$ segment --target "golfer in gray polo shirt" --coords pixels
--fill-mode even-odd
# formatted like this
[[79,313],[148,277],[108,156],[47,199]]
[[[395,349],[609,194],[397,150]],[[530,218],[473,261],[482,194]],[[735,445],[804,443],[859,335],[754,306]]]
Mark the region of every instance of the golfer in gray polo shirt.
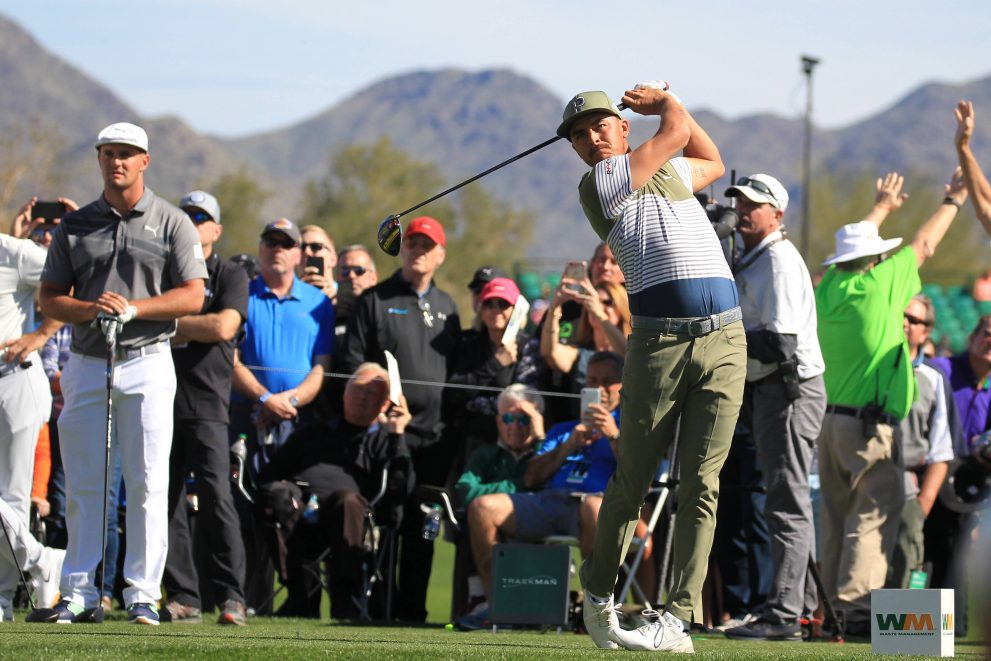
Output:
[[115,315],[122,326],[118,334],[112,392],[113,444],[120,456],[128,501],[124,599],[130,623],[159,624],[157,606],[167,549],[167,494],[176,382],[168,340],[175,332],[176,318],[200,312],[207,273],[196,229],[185,213],[160,198],[144,185],[143,177],[150,161],[146,131],[132,124],[118,122],[101,131],[95,144],[104,185],[102,197],[65,217],[55,233],[42,276],[41,307],[46,316],[74,325],[71,357],[60,378],[66,405],[58,423],[68,493],[67,524],[69,542],[61,580],[62,601],[55,608],[59,622],[73,622],[84,610],[99,606],[99,588],[94,576],[103,551],[100,547],[104,498],[107,340],[94,322],[99,315]]

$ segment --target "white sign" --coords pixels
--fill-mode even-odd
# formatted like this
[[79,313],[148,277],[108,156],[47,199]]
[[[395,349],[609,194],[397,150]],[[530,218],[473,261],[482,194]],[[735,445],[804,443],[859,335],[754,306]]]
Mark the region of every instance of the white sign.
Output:
[[872,590],[871,595],[871,640],[873,653],[954,657],[954,591],[950,589],[898,589],[894,590]]
[[392,403],[396,405],[400,405],[400,397],[402,393],[401,381],[399,371],[398,362],[392,353],[387,350],[384,352],[386,360],[389,378],[390,392],[389,398]]
[[501,341],[504,346],[515,342],[519,332],[525,325],[530,307],[529,302],[520,294],[517,299],[512,313],[505,329]]

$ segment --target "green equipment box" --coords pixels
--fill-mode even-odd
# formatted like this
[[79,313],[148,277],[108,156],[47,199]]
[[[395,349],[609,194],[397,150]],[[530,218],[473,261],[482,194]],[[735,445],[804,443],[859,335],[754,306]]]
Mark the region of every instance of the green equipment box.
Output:
[[493,550],[492,573],[492,598],[490,606],[490,620],[499,624],[539,624],[560,626],[568,624],[570,548],[566,546],[509,543],[496,545]]

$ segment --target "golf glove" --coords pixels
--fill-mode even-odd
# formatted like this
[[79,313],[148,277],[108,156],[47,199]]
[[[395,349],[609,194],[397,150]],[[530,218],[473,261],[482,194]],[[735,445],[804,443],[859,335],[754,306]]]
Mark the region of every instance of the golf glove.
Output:
[[670,90],[671,87],[669,81],[659,80],[652,80],[637,83],[634,87],[634,89],[660,89],[668,92],[670,96],[674,98],[679,103],[681,103],[680,98],[672,92]]
[[135,306],[129,305],[124,313],[119,315],[115,315],[101,311],[91,325],[92,327],[100,329],[108,344],[113,344],[117,335],[125,323],[134,319],[138,313]]

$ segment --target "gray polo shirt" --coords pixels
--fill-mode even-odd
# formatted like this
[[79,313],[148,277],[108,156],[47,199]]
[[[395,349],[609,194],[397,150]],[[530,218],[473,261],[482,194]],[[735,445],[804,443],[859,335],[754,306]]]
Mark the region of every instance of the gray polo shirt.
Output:
[[[137,205],[123,218],[102,198],[66,216],[55,230],[41,279],[43,283],[66,289],[73,288],[74,299],[95,302],[104,291],[112,291],[130,300],[150,298],[161,294],[189,280],[206,279],[208,275],[197,231],[185,213],[157,196],[147,186]],[[176,322],[137,319],[127,323],[118,338],[119,347],[136,348],[156,343],[175,335]],[[101,358],[106,355],[106,342],[101,332],[86,323],[74,325],[71,351]]]

